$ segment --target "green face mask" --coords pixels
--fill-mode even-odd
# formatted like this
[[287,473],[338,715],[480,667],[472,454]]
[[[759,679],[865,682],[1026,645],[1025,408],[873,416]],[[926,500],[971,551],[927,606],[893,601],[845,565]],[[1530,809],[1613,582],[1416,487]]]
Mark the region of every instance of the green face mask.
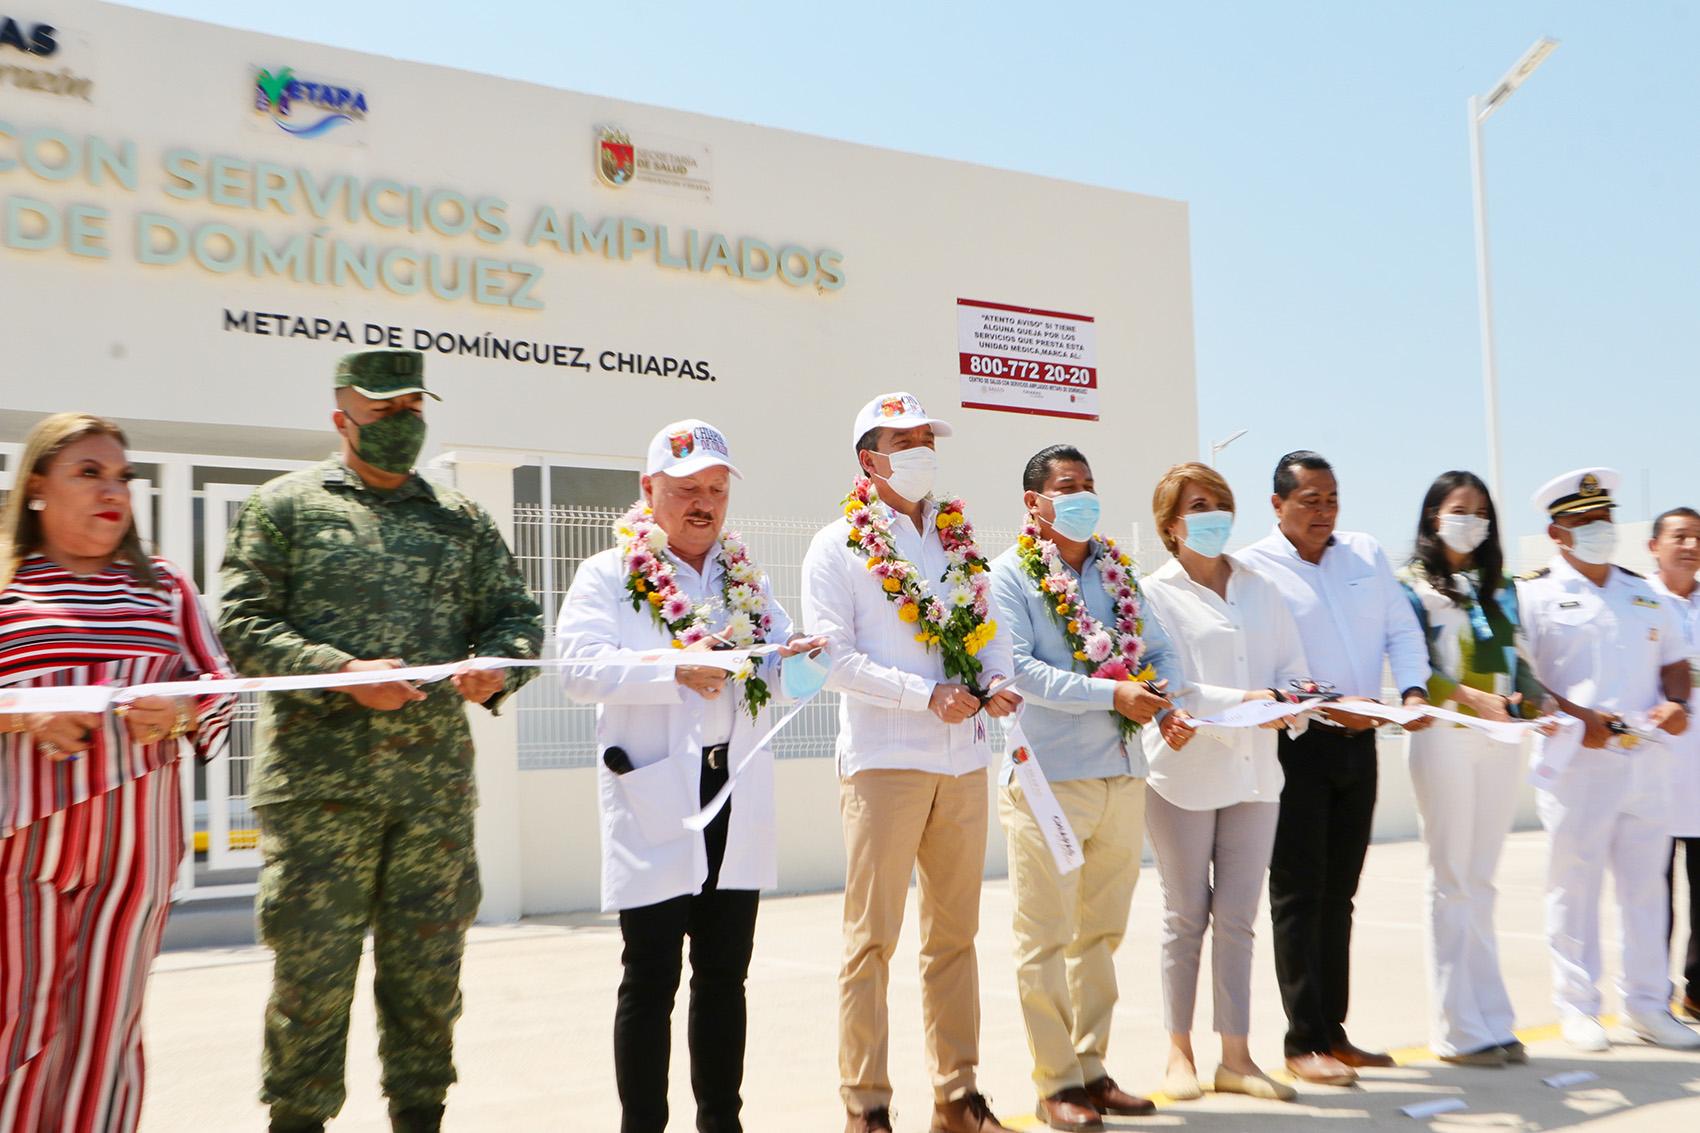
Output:
[[426,434],[426,425],[422,416],[409,411],[401,411],[357,427],[356,455],[363,461],[385,472],[403,474],[412,470],[423,445]]

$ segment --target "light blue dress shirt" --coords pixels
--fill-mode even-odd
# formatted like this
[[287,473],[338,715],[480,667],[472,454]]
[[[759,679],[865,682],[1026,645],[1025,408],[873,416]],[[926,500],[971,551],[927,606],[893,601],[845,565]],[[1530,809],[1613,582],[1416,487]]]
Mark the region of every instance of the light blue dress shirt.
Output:
[[[1017,690],[1026,700],[1020,724],[1047,779],[1052,782],[1125,776],[1145,778],[1148,765],[1141,744],[1123,745],[1113,704],[1116,681],[1090,676],[1080,670],[1062,630],[1013,547],[992,561],[991,573],[1000,637],[1007,633],[1013,650]],[[1149,604],[1143,606],[1143,661],[1155,666],[1158,678],[1169,680],[1168,694],[1173,698],[1185,688],[1184,674],[1167,634]],[[1092,542],[1079,576],[1081,592],[1091,615],[1110,628],[1114,625],[1112,600],[1098,574],[1099,543]],[[1014,770],[1006,753],[999,782],[1009,784]]]

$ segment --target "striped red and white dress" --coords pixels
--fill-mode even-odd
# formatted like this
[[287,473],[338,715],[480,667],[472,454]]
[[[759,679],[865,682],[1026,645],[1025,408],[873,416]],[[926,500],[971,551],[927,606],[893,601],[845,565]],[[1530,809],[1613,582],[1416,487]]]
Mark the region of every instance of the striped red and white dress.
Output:
[[[105,714],[90,749],[75,760],[50,761],[24,733],[0,735],[0,1130],[15,1133],[130,1133],[139,1121],[144,1073],[140,1025],[146,976],[159,949],[175,874],[184,850],[178,771],[179,740],[132,744],[121,720]],[[0,597],[0,689],[96,683],[123,685],[232,675],[191,581],[169,563],[154,559],[160,588],[145,587],[126,564],[116,564],[95,575],[78,577],[39,555],[26,559]],[[191,742],[208,759],[223,749],[234,698],[206,697],[199,702],[199,724]]]
[[[0,598],[0,689],[96,684],[125,685],[231,675],[224,653],[191,583],[169,561],[152,560],[163,589],[147,588],[120,562],[93,576],[79,577],[40,555],[27,557]],[[19,732],[0,736],[0,837],[157,769],[178,757],[178,741],[131,744],[120,719],[108,713],[93,747],[76,760],[50,761],[38,752],[32,738]],[[200,702],[201,722],[193,743],[204,759],[223,750],[233,699],[208,697]]]

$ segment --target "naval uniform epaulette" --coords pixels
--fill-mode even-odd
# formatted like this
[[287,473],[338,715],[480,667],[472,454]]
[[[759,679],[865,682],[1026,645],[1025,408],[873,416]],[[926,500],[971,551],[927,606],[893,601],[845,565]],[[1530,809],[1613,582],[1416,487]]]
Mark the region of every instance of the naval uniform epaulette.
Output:
[[1645,580],[1645,576],[1639,573],[1624,567],[1618,565],[1617,569],[1627,575],[1640,579]]
[[1539,579],[1548,576],[1551,571],[1551,567],[1543,567],[1517,576],[1517,581],[1530,581]]

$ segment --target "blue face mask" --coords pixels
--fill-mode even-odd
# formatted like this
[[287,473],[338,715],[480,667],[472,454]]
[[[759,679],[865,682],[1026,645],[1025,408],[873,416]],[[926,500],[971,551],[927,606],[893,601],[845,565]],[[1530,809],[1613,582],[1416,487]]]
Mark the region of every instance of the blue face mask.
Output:
[[1097,529],[1101,513],[1101,505],[1097,496],[1089,491],[1049,497],[1056,517],[1050,523],[1055,532],[1064,538],[1077,542],[1084,542],[1090,539]]
[[1184,516],[1187,532],[1184,542],[1189,549],[1204,557],[1213,558],[1222,554],[1229,539],[1233,522],[1233,513],[1225,510],[1200,513],[1189,513]]
[[821,656],[814,656],[807,653],[800,653],[783,659],[781,663],[781,681],[784,694],[792,700],[801,701],[819,692],[824,685],[831,667],[823,661]]

